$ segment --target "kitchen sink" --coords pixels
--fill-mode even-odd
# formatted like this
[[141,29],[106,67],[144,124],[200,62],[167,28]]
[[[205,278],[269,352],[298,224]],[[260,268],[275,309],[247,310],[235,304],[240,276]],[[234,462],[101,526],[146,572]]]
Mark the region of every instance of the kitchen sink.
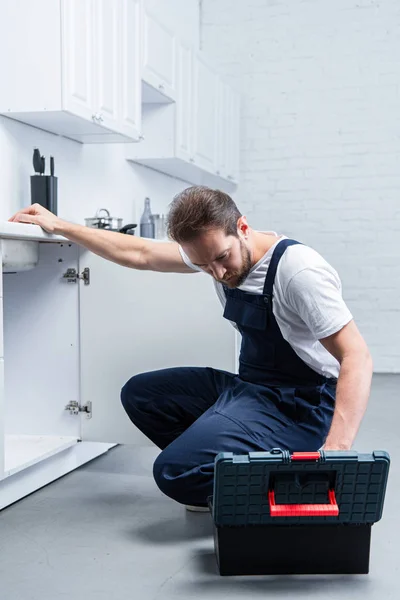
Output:
[[0,241],[2,248],[2,259],[3,273],[13,273],[31,270],[37,265],[39,258],[39,241],[7,239],[3,239]]

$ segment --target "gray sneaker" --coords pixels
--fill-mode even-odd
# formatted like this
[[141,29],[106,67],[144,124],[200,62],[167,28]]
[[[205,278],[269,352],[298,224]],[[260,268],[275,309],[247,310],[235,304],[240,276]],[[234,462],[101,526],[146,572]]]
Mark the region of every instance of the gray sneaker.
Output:
[[186,510],[193,512],[209,512],[209,507],[204,506],[200,506],[186,505]]

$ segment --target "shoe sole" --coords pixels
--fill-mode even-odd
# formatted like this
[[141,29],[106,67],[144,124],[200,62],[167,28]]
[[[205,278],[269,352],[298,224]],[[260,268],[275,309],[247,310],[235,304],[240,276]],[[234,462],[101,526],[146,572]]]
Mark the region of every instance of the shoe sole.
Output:
[[194,506],[190,505],[186,505],[186,510],[190,511],[191,512],[201,512],[206,513],[204,512],[209,512],[209,508],[208,507]]

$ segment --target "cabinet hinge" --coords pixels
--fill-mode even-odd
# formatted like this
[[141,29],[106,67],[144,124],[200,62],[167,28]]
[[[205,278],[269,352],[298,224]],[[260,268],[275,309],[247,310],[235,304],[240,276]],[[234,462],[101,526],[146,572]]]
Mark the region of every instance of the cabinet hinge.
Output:
[[75,268],[68,268],[66,272],[64,273],[63,278],[67,279],[68,284],[69,283],[75,283],[79,280],[77,279],[81,279],[83,280],[85,285],[89,285],[90,283],[90,268],[84,268],[81,274],[79,274]]
[[80,406],[78,402],[76,401],[71,401],[66,405],[65,410],[69,411],[71,415],[77,415],[81,412],[85,413],[88,419],[92,417],[92,402],[88,401],[84,406]]

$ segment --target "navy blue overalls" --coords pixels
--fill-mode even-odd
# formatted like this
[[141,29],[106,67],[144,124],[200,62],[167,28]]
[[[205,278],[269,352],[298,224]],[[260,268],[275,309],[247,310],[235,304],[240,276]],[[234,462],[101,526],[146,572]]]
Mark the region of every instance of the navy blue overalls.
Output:
[[323,445],[332,420],[337,380],[320,375],[303,362],[284,339],[273,314],[273,285],[279,261],[288,246],[299,243],[294,240],[284,239],[275,246],[262,294],[253,294],[236,289],[224,288],[226,299],[224,317],[236,323],[242,337],[238,374],[211,368],[187,367],[170,368],[137,375],[131,378],[122,389],[121,400],[130,420],[162,450],[154,464],[153,472],[157,485],[166,495],[183,504],[205,505],[212,492],[215,456],[220,452],[246,453],[250,451],[264,451],[277,447],[291,451],[316,451]]

